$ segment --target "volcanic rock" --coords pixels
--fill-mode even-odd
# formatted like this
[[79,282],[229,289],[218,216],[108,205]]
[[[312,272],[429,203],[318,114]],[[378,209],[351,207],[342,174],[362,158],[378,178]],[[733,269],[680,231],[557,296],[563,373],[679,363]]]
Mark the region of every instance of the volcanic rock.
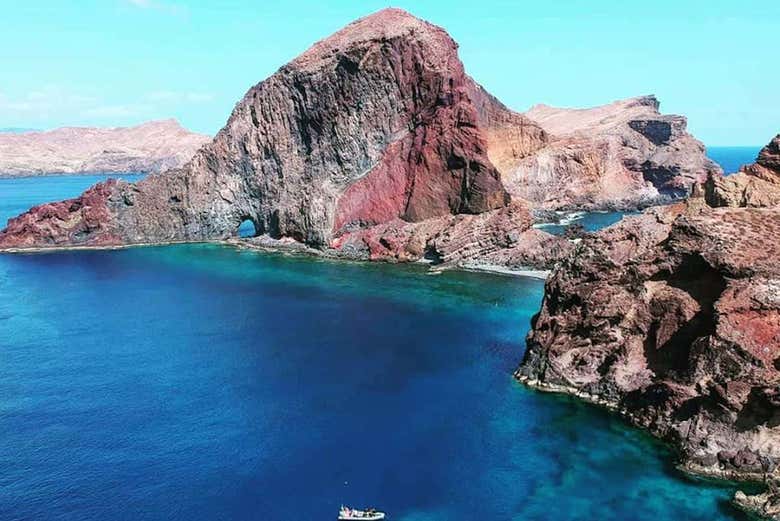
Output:
[[[680,449],[683,467],[692,472],[731,479],[761,479],[776,472],[780,463],[780,263],[780,207],[709,207],[700,186],[689,201],[646,211],[583,239],[577,250],[557,267],[546,284],[542,309],[533,321],[526,354],[515,376],[537,388],[573,394],[616,410],[632,422],[673,443]],[[761,154],[764,162],[746,171],[766,171],[772,163],[771,151]]]
[[621,209],[643,207],[660,200],[686,196],[693,184],[705,180],[709,174],[718,177],[723,174],[721,168],[706,157],[704,146],[686,131],[686,119],[681,116],[660,114],[658,100],[653,96],[643,96],[589,109],[562,109],[537,104],[524,115],[539,124],[548,135],[548,144],[535,153],[505,166],[503,178],[509,192],[514,196],[528,200],[537,208],[560,209]]
[[[387,9],[357,21],[314,46],[249,91],[236,106],[225,127],[183,167],[151,176],[135,185],[117,181],[99,186],[75,200],[36,207],[11,221],[0,237],[0,249],[19,249],[220,240],[236,236],[240,223],[251,220],[258,234],[272,240],[291,239],[322,251],[336,251],[351,257],[403,261],[433,259],[448,266],[481,263],[548,268],[573,246],[566,240],[532,229],[531,206],[634,204],[658,193],[642,179],[641,167],[626,173],[633,163],[674,168],[678,179],[701,174],[692,163],[704,161],[682,118],[659,116],[656,101],[645,99],[561,118],[540,109],[530,111],[542,124],[508,109],[465,74],[455,43],[444,30],[397,9]],[[527,165],[549,164],[545,158],[576,146],[593,161],[576,154],[543,169],[523,170]],[[620,168],[606,171],[605,163],[615,155]]]
[[202,145],[211,139],[207,136],[190,132],[183,128],[174,120],[164,120],[145,123],[134,127],[120,128],[61,128],[49,131],[28,131],[16,133],[0,133],[0,177],[7,177],[52,174],[81,174],[101,172],[122,173],[134,172],[144,173],[157,172],[181,166],[189,160]]
[[708,203],[713,206],[746,207],[773,207],[780,206],[780,134],[761,150],[754,164],[743,166],[738,173],[726,177],[710,176],[706,184],[706,195]]
[[[212,240],[234,236],[243,220],[252,220],[258,233],[275,238],[288,237],[320,249],[347,247],[374,257],[415,260],[433,245],[384,252],[370,243],[375,236],[379,244],[403,244],[389,240],[388,233],[409,234],[426,244],[436,239],[436,248],[447,252],[443,237],[466,237],[469,222],[499,235],[487,243],[520,247],[505,237],[517,237],[531,227],[530,213],[521,202],[513,206],[489,154],[490,142],[497,162],[506,156],[521,157],[534,152],[547,141],[544,131],[521,115],[511,112],[465,75],[455,43],[443,30],[397,9],[387,9],[355,22],[314,46],[254,88],[237,104],[225,127],[185,167],[150,177],[134,185],[121,182],[107,183],[72,201],[40,206],[9,222],[7,230],[0,235],[0,247],[19,249],[64,246],[82,246]],[[530,234],[533,249],[541,242],[556,243],[559,239]],[[464,218],[484,214],[480,220]],[[564,244],[549,251],[563,251]]]

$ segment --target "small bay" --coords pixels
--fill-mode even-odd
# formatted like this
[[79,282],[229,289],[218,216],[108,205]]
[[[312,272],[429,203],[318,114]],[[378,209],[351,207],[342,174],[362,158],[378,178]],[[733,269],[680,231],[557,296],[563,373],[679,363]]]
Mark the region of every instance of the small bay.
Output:
[[[606,412],[570,399],[527,390],[510,377],[525,349],[524,337],[542,298],[543,282],[536,279],[464,272],[429,275],[424,267],[342,262],[241,251],[217,245],[180,245],[108,251],[82,251],[0,256],[0,518],[6,520],[301,520],[334,519],[339,504],[372,505],[387,511],[392,519],[409,521],[534,520],[738,520],[728,501],[734,489],[687,480],[673,469],[673,457],[663,446]],[[33,204],[75,195],[97,179],[65,176],[0,180],[0,219],[4,220]]]

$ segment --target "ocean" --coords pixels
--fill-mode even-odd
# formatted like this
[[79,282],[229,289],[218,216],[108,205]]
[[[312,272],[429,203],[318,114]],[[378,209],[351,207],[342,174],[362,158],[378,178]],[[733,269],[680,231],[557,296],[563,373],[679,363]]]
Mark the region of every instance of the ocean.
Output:
[[[82,251],[0,256],[0,520],[334,520],[340,504],[377,507],[388,512],[389,519],[409,521],[541,520],[739,520],[728,501],[734,488],[689,480],[673,469],[673,456],[665,447],[606,412],[568,398],[531,391],[512,380],[512,372],[522,358],[525,335],[542,298],[543,282],[535,279],[463,272],[430,275],[424,267],[342,262],[242,251],[215,245],[182,245],[107,251]],[[77,176],[0,180],[0,219],[4,220],[21,206],[74,195],[93,180]]]
[[739,146],[733,147],[707,147],[707,153],[708,157],[720,165],[726,174],[736,173],[742,166],[754,162],[758,154],[762,147]]

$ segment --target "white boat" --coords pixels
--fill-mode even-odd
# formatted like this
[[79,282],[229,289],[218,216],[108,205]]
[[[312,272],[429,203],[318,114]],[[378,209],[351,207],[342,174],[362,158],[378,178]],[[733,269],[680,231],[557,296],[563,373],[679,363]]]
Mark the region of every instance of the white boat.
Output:
[[339,511],[338,521],[368,521],[385,520],[385,513],[372,508],[364,510],[353,509],[342,505]]

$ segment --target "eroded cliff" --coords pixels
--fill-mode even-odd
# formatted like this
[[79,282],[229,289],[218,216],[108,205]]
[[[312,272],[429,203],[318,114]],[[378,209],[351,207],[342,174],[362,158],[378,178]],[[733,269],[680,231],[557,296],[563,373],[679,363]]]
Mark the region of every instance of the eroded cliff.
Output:
[[[683,193],[691,180],[715,171],[704,157],[703,148],[685,132],[684,118],[659,115],[655,99],[643,98],[580,112],[537,108],[525,115],[511,111],[466,75],[454,42],[444,30],[398,9],[386,9],[357,21],[315,45],[250,90],[236,106],[225,127],[183,167],[148,177],[135,185],[113,181],[93,188],[77,199],[39,206],[12,220],[0,235],[0,250],[218,240],[234,237],[242,221],[251,220],[259,236],[269,240],[290,239],[319,250],[360,258],[410,261],[424,258],[455,265],[481,263],[515,267],[549,267],[573,247],[570,242],[531,228],[531,211],[538,208],[600,208],[644,204],[673,184]],[[669,175],[648,178],[650,170],[664,167]]]
[[[488,153],[490,143],[500,143],[501,153],[523,156],[537,150],[547,139],[543,130],[519,114],[512,113],[465,75],[456,44],[445,31],[397,9],[388,9],[354,22],[316,45],[247,92],[215,139],[201,149],[185,167],[150,177],[135,185],[119,182],[105,183],[74,200],[40,206],[13,220],[0,236],[0,247],[10,249],[211,240],[234,236],[242,220],[252,220],[258,233],[276,239],[286,237],[320,249],[340,248],[348,243],[352,252],[376,258],[413,259],[436,246],[445,255],[444,237],[460,237],[471,216],[485,214],[497,236],[487,240],[492,244],[516,244],[506,237],[526,233],[538,247],[540,232],[529,231],[531,220],[524,203],[513,204]],[[413,231],[425,245],[402,250],[372,245],[392,243],[383,239],[389,227]],[[562,242],[558,238],[544,237],[545,242]]]
[[720,167],[706,157],[704,145],[686,131],[687,121],[683,116],[660,114],[658,100],[653,96],[642,96],[588,109],[564,109],[539,104],[523,114],[541,126],[549,136],[548,143],[534,154],[507,165],[503,178],[508,190],[515,196],[529,200],[535,207],[578,209],[631,208],[686,196],[694,183],[703,181],[710,175],[719,178],[722,174]]
[[[570,393],[617,410],[634,423],[675,444],[680,449],[683,467],[696,473],[733,479],[760,479],[777,474],[780,461],[780,263],[780,208],[775,201],[763,198],[710,197],[710,202],[741,201],[741,205],[714,207],[706,204],[701,186],[688,202],[649,210],[584,239],[573,254],[556,269],[546,285],[542,309],[534,319],[525,357],[516,374],[519,379],[541,389]],[[780,173],[775,158],[777,138],[742,175],[776,176]]]

